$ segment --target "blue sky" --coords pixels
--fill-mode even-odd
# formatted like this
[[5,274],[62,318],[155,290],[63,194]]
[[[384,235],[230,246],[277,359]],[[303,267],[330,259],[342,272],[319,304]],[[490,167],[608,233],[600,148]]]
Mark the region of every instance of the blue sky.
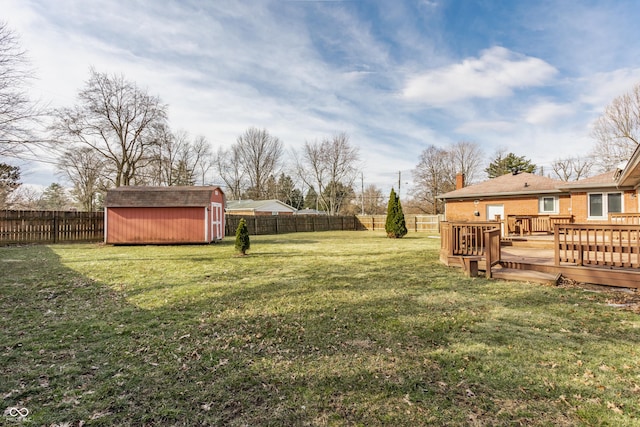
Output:
[[[52,106],[71,106],[92,65],[98,71],[124,75],[168,103],[171,128],[207,137],[214,149],[230,146],[248,126],[264,128],[282,140],[288,149],[297,149],[305,143],[345,131],[360,150],[365,184],[373,183],[388,192],[402,170],[403,185],[409,183],[420,152],[430,144],[445,148],[458,141],[474,141],[484,149],[487,164],[500,148],[526,157],[547,169],[554,159],[588,154],[594,144],[589,128],[610,101],[640,81],[640,28],[634,20],[640,15],[640,1],[561,1],[381,0],[321,1],[249,0],[245,1],[55,0],[0,0],[2,17],[19,35],[39,78],[33,82],[33,96]],[[24,181],[44,185],[59,180],[48,163],[23,163]]]

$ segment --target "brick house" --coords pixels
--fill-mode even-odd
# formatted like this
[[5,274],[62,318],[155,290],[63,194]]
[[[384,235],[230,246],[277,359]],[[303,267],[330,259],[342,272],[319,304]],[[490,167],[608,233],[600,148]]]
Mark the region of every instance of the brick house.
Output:
[[522,172],[521,173],[504,175],[481,183],[469,186],[464,186],[464,176],[458,175],[456,183],[456,190],[441,195],[437,197],[445,202],[445,217],[447,221],[482,221],[493,220],[497,214],[503,219],[509,215],[570,214],[570,192],[558,189],[564,182],[533,174]]
[[[634,168],[639,169],[638,175],[626,170],[617,170],[577,181],[567,182],[523,172],[505,175],[474,185],[464,187],[464,177],[458,176],[456,190],[437,196],[445,202],[445,217],[447,221],[484,221],[493,220],[497,214],[503,219],[518,216],[545,217],[570,217],[573,222],[582,223],[608,220],[609,213],[638,213],[637,187],[640,182],[640,152]],[[628,168],[634,167],[630,160]]]

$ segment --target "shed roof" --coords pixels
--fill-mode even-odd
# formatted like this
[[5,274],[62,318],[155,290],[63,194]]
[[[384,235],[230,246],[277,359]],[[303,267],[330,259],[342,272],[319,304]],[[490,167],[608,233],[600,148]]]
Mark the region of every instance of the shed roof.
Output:
[[503,175],[483,182],[437,196],[441,199],[474,198],[496,196],[514,196],[539,194],[562,193],[558,188],[564,182],[546,177],[525,172],[520,173]]
[[219,187],[215,186],[179,186],[163,187],[141,186],[125,186],[108,190],[105,202],[105,207],[208,207],[211,202],[212,195],[216,190],[223,193]]

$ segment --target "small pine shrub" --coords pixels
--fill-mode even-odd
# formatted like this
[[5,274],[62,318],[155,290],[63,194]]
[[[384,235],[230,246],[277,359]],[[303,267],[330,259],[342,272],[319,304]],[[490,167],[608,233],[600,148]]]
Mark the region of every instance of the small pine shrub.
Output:
[[246,222],[243,217],[240,221],[236,230],[235,247],[236,251],[242,254],[242,255],[246,255],[246,251],[250,248],[250,239]]
[[389,238],[400,238],[407,234],[406,223],[399,197],[396,194],[392,187],[389,199],[387,211],[387,216],[385,224],[385,230]]
[[393,225],[396,214],[397,209],[396,200],[396,193],[392,187],[389,199],[387,209],[387,213],[385,225],[385,230],[388,236],[392,237],[391,235],[393,231],[394,226]]

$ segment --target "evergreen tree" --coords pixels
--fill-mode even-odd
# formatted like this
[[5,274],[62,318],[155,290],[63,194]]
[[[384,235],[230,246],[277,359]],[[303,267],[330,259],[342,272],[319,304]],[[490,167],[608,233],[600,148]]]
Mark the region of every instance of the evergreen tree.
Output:
[[397,200],[397,205],[396,214],[394,222],[395,237],[400,238],[406,235],[408,232],[402,206],[398,195]]
[[489,178],[493,178],[512,173],[524,172],[533,173],[536,169],[537,166],[523,156],[518,156],[510,152],[505,157],[501,151],[485,170]]
[[70,199],[64,187],[58,183],[53,183],[45,189],[39,201],[39,208],[43,210],[60,211],[66,210],[70,204]]
[[312,187],[310,187],[308,191],[306,196],[304,198],[304,208],[314,209],[318,209],[318,196],[316,190]]
[[392,188],[391,191],[388,202],[386,219],[385,226],[385,231],[389,236],[393,229],[393,222],[396,215],[397,210],[397,206],[396,201],[397,197],[394,188]]
[[0,209],[8,209],[10,196],[21,184],[20,181],[20,171],[19,167],[10,165],[5,163],[0,163]]
[[392,187],[389,199],[387,210],[387,216],[385,226],[385,230],[389,238],[400,238],[407,234],[406,222],[400,201],[399,196],[398,197]]
[[246,222],[243,217],[240,221],[236,230],[235,248],[237,252],[241,253],[242,255],[246,255],[246,251],[250,248],[250,239]]

